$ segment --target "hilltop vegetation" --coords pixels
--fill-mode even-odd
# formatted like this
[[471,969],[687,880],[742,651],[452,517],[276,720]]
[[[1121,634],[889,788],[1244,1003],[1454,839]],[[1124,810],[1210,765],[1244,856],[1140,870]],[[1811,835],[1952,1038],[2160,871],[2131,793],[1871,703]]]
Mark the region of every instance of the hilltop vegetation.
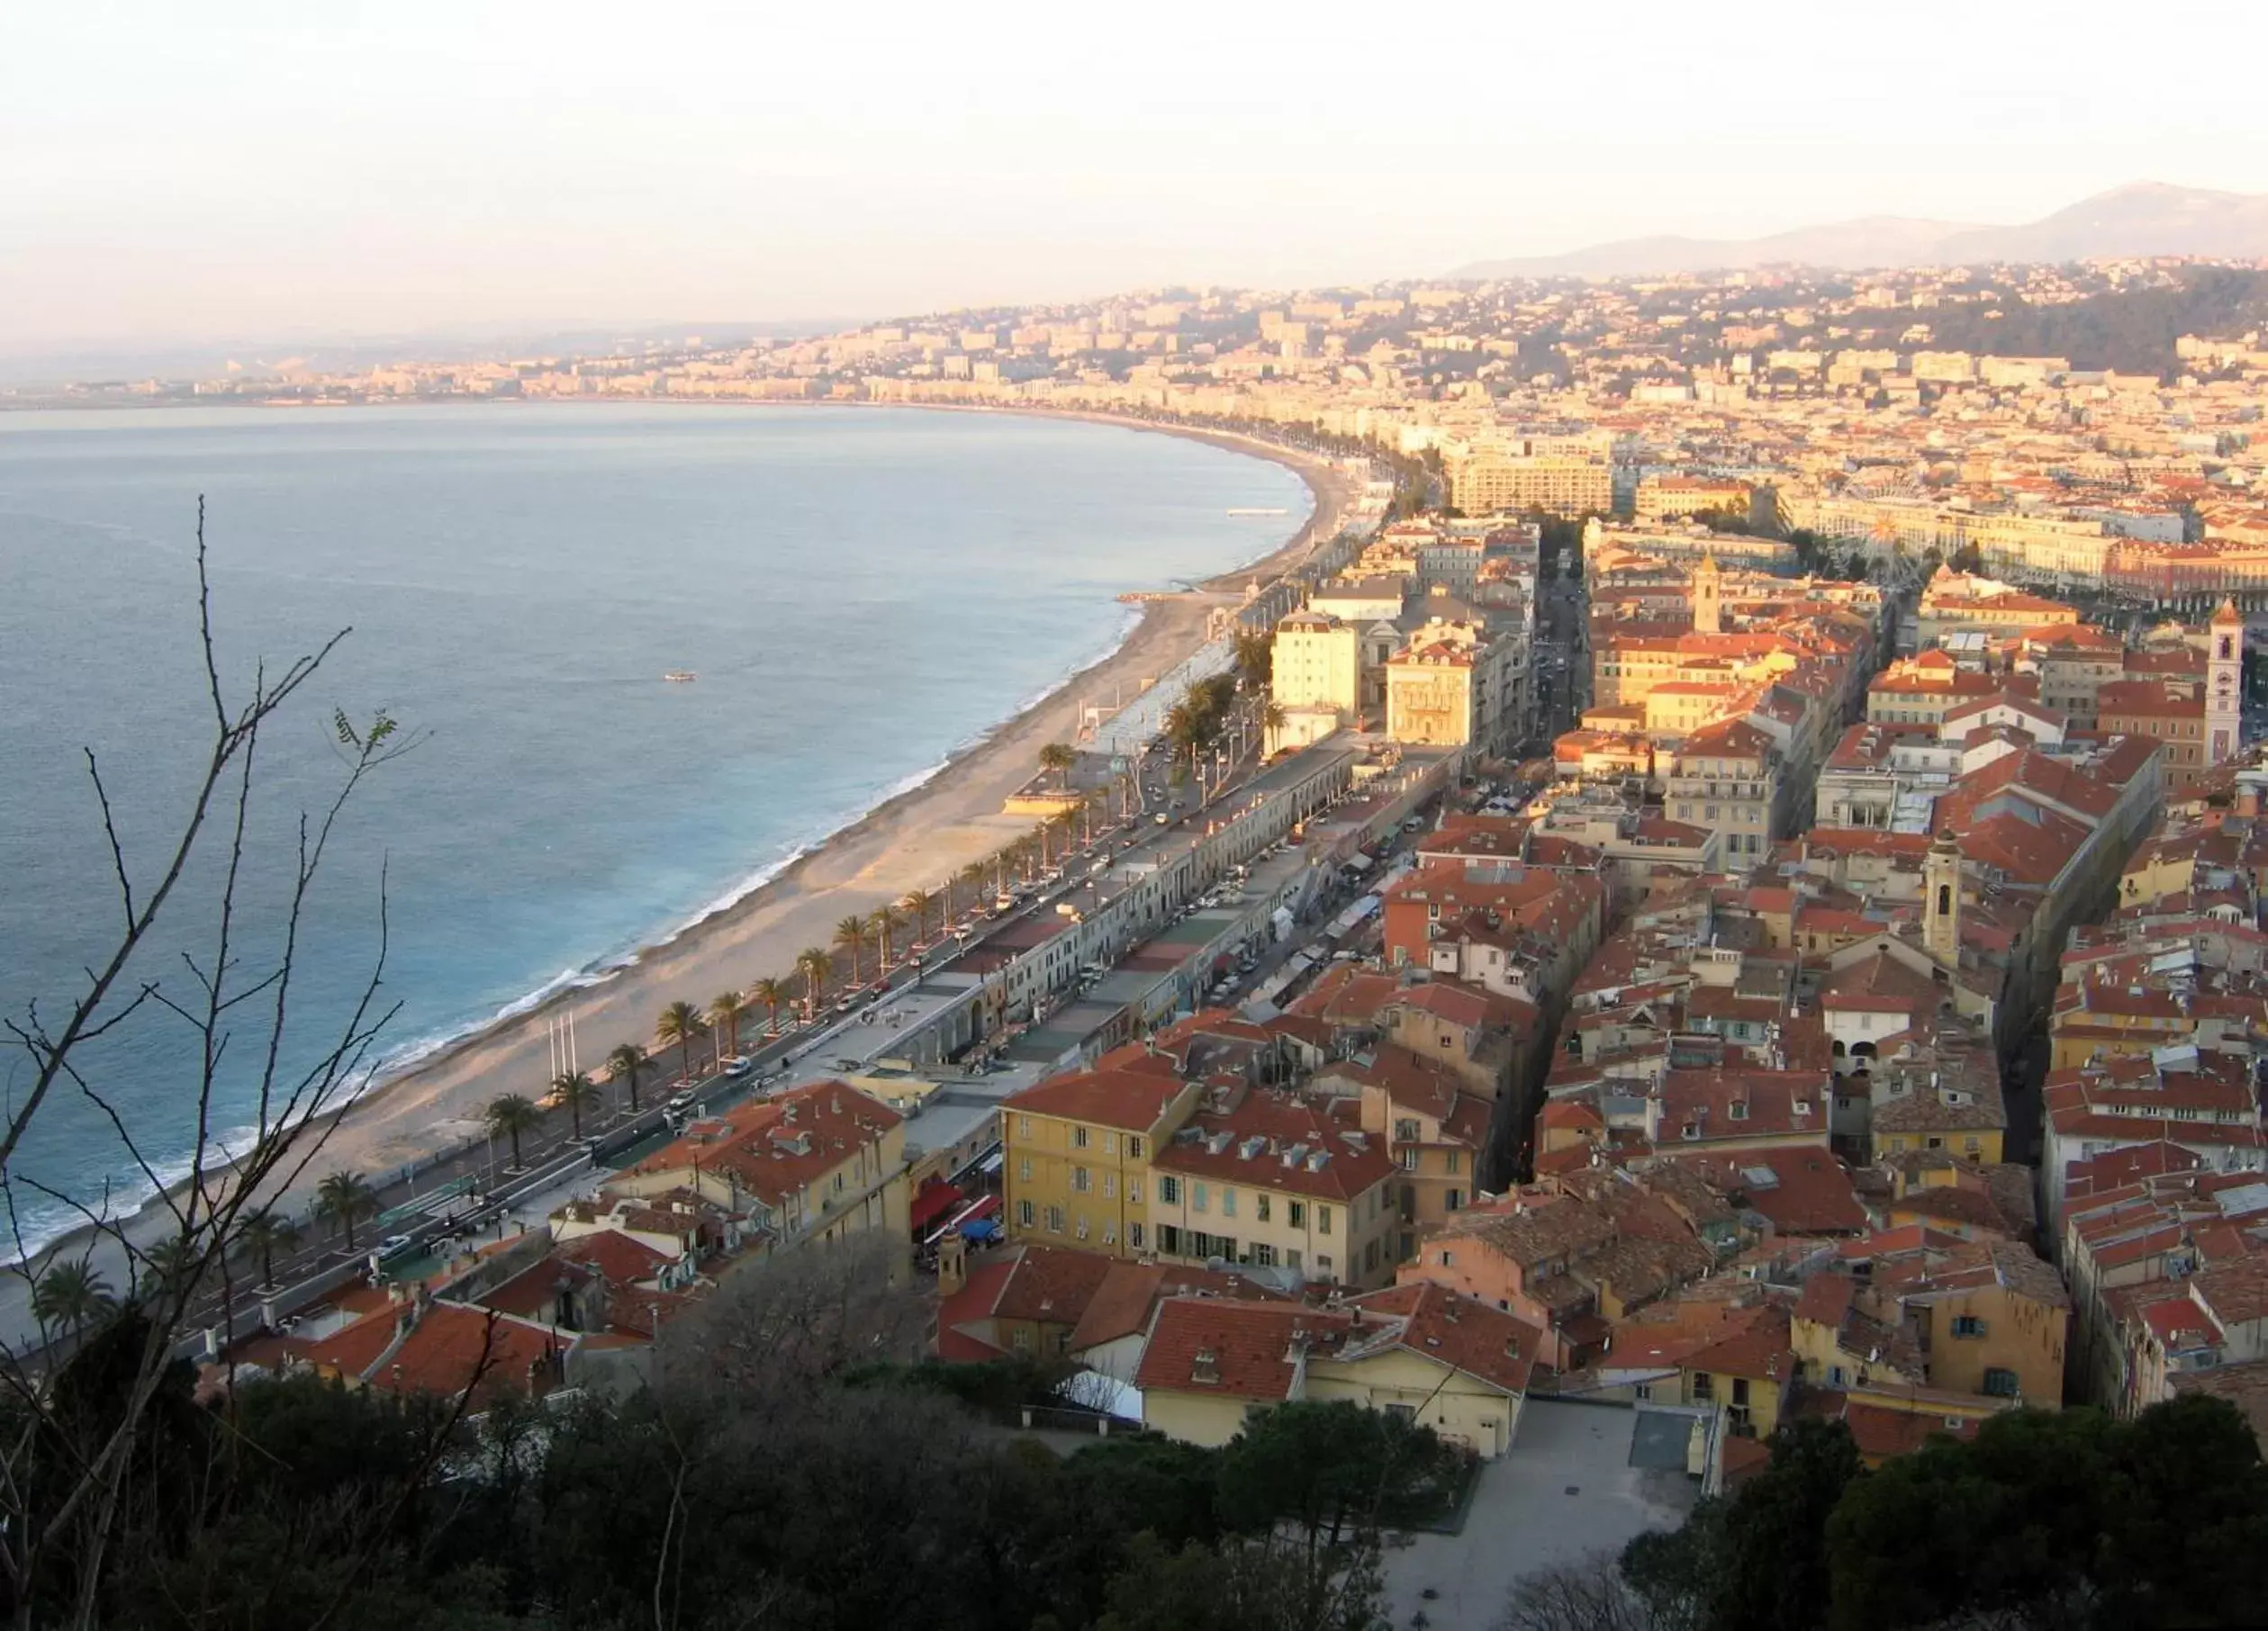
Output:
[[2202,266],[2181,273],[2175,287],[2105,292],[2070,303],[2033,305],[2014,295],[1995,307],[1963,306],[1929,314],[1933,350],[1964,350],[1985,356],[2064,356],[2076,367],[2164,375],[2177,369],[2174,343],[2183,334],[2222,336],[2245,332],[2268,322],[2268,272]]

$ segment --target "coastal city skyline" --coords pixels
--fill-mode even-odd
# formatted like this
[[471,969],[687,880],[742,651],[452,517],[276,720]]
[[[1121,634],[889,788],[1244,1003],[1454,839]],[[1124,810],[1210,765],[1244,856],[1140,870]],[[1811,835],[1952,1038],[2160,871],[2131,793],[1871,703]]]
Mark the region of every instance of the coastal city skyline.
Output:
[[[7,68],[0,266],[11,290],[0,352],[83,346],[657,322],[851,320],[993,302],[1053,302],[1175,281],[1277,288],[1440,275],[1461,265],[1656,233],[1734,239],[1879,214],[1973,224],[2020,223],[2139,178],[2245,194],[2268,193],[2268,131],[2246,97],[2070,95],[2100,71],[2098,42],[1996,7],[1927,7],[1908,23],[1960,39],[1959,51],[1884,52],[1867,23],[1794,7],[1757,15],[1739,49],[1752,96],[1706,96],[1690,73],[1715,47],[1703,18],[1669,10],[1631,30],[1582,14],[1453,7],[1432,24],[1463,60],[1517,64],[1510,93],[1429,97],[1422,126],[1377,137],[1334,34],[1238,7],[1163,13],[1109,33],[1003,8],[980,38],[943,17],[902,18],[868,40],[823,14],[762,18],[698,7],[673,31],[624,34],[596,7],[492,8],[441,24],[418,6],[366,14],[240,5],[189,27],[164,7],[54,8],[32,20]],[[2191,71],[2184,42],[2211,34],[2213,8],[2182,0],[2119,57],[2129,84],[2173,86]],[[693,61],[745,63],[754,95],[705,98],[676,88]],[[2005,65],[1991,95],[1973,95],[1971,64]]]
[[20,1626],[464,1631],[1934,1631],[1971,1624],[2112,1631],[2255,1624],[2268,1522],[2268,113],[2218,86],[2226,8],[2172,0],[2117,36],[1992,0],[1920,0],[1893,18],[1807,6],[1288,14],[1250,6],[895,12],[226,1],[209,16],[130,0],[41,12],[1,66],[0,488],[0,1617]]

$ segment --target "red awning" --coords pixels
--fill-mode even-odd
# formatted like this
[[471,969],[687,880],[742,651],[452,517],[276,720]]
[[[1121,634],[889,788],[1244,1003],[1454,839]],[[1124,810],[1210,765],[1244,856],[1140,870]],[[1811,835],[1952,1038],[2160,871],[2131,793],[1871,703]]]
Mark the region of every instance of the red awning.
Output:
[[917,1193],[910,1202],[909,1215],[911,1228],[917,1231],[922,1230],[962,1203],[965,1197],[961,1190],[949,1183],[932,1181]]

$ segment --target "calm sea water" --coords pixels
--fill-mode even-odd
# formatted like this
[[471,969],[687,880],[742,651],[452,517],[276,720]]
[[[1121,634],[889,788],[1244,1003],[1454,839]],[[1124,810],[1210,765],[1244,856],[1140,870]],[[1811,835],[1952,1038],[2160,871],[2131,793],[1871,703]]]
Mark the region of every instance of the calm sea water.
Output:
[[[137,866],[155,862],[211,742],[193,595],[194,500],[203,492],[225,682],[240,696],[253,671],[354,629],[265,745],[237,951],[248,972],[274,960],[288,874],[276,869],[302,809],[320,806],[341,773],[330,711],[389,709],[422,742],[369,784],[340,825],[291,1000],[308,1043],[339,1024],[372,967],[383,864],[390,932],[383,1001],[401,1005],[385,1041],[394,1057],[458,1033],[672,932],[910,782],[1125,635],[1119,590],[1221,571],[1272,549],[1309,507],[1304,484],[1281,467],[1191,442],[1088,424],[878,410],[559,405],[281,412],[246,410],[0,415],[0,1005],[59,1021],[77,987],[73,972],[114,940],[119,910],[82,750],[95,750]],[[94,1093],[65,1090],[40,1117],[18,1170],[88,1203],[137,1203],[149,1181],[110,1128],[98,1093],[140,1137],[150,1166],[170,1176],[194,1148],[194,1032],[151,1009],[88,1054]],[[208,948],[223,850],[209,843],[187,877],[177,928],[131,969],[180,999],[194,990],[181,953]],[[233,1016],[214,1132],[249,1122],[266,1009],[250,1004]],[[35,1239],[73,1221],[68,1207],[18,1185],[14,1215]],[[0,1063],[0,1090],[20,1097],[31,1073],[20,1056]],[[1229,508],[1278,506],[1289,517],[1228,517]]]

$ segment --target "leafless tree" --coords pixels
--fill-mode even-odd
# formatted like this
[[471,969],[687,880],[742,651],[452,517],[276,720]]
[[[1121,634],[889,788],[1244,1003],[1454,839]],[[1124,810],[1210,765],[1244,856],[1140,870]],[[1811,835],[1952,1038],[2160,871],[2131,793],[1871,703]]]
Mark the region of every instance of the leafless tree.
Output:
[[884,1231],[866,1230],[831,1242],[791,1247],[729,1275],[711,1295],[663,1330],[656,1365],[664,1389],[718,1397],[734,1409],[754,1409],[769,1400],[807,1398],[821,1383],[850,1365],[876,1360],[901,1361],[919,1356],[933,1318],[928,1296],[908,1280],[903,1244]]
[[[87,773],[113,877],[116,930],[66,1009],[52,1016],[32,1000],[5,1023],[23,1071],[0,1126],[0,1194],[8,1203],[19,1260],[8,1270],[31,1285],[56,1254],[25,1250],[19,1202],[36,1195],[67,1209],[82,1221],[69,1254],[115,1258],[139,1335],[128,1375],[104,1411],[60,1414],[53,1404],[82,1333],[44,1332],[41,1340],[0,1347],[0,1581],[16,1621],[85,1626],[95,1623],[106,1554],[120,1524],[134,1447],[162,1379],[190,1329],[217,1308],[223,1321],[236,1297],[237,1237],[248,1218],[304,1176],[393,1010],[379,1000],[386,933],[382,868],[369,969],[345,1018],[312,1030],[294,1005],[311,909],[341,815],[370,775],[412,744],[383,711],[359,724],[339,710],[331,716],[341,770],[328,803],[301,814],[285,854],[273,854],[256,834],[265,743],[348,633],[345,629],[276,672],[260,664],[239,696],[221,674],[201,500],[197,529],[198,626],[211,734],[195,784],[153,867],[134,866],[96,753],[86,751]],[[121,1216],[105,1196],[68,1193],[23,1169],[25,1136],[70,1095],[93,1106],[158,1203],[139,1216]],[[194,1086],[163,1119],[121,1104],[89,1051],[106,1036],[140,1025],[175,1026],[195,1068]],[[256,1104],[252,1131],[227,1151],[215,1150],[216,1120],[248,1093]],[[169,1185],[159,1179],[160,1149],[185,1143],[193,1153],[187,1176]],[[285,882],[279,923],[248,905],[254,883]],[[160,940],[190,942],[172,972],[148,971]],[[218,871],[211,896],[181,887],[194,868]],[[60,1559],[73,1579],[49,1578]]]
[[1495,1631],[1658,1631],[1658,1621],[1643,1599],[1624,1580],[1614,1551],[1594,1551],[1573,1562],[1556,1565],[1524,1575],[1517,1582]]

